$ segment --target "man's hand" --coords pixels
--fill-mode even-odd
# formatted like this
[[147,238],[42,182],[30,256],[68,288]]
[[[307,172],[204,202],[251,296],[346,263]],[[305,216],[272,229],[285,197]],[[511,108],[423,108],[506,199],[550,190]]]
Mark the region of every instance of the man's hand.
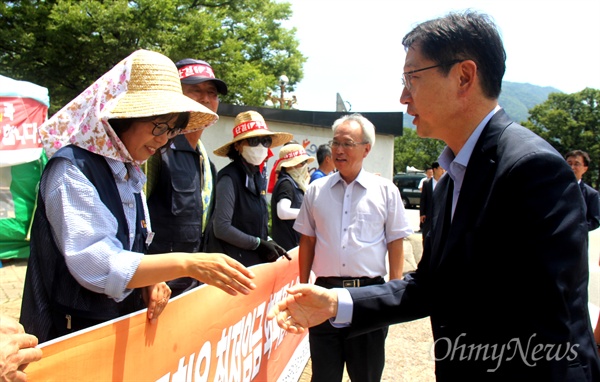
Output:
[[234,296],[241,293],[246,295],[257,286],[250,280],[256,276],[240,263],[234,259],[224,254],[218,253],[195,253],[190,265],[191,269],[187,274],[206,284],[215,286],[229,294]]
[[271,308],[267,316],[268,320],[275,319],[280,327],[288,332],[296,334],[301,333],[308,328],[319,324],[337,315],[338,296],[335,290],[324,288],[310,284],[299,284],[287,289],[288,296]]

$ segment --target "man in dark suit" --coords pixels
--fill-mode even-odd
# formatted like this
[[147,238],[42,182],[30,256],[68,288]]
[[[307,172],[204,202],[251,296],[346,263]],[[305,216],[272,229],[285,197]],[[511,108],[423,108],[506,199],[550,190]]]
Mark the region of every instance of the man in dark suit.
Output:
[[433,334],[437,381],[600,381],[600,362],[595,347],[588,309],[588,238],[583,199],[572,172],[560,154],[541,138],[511,120],[498,104],[506,57],[502,42],[495,26],[488,16],[473,12],[455,13],[420,24],[404,37],[403,44],[407,52],[403,77],[405,87],[400,99],[413,119],[419,136],[444,140],[447,146],[438,160],[448,174],[440,179],[434,193],[434,212],[432,229],[425,242],[423,256],[416,271],[401,280],[363,288],[323,289],[313,285],[300,284],[288,289],[288,296],[269,311],[268,318],[276,318],[280,327],[292,333],[302,331],[318,322],[330,319],[334,325],[347,325],[350,336],[381,326],[430,316]]
[[584,182],[582,178],[589,168],[590,160],[589,154],[587,152],[580,150],[573,150],[568,152],[565,156],[567,163],[572,169],[578,183],[584,199],[586,208],[586,218],[588,227],[588,231],[592,231],[596,229],[600,226],[600,197],[598,191],[593,188]]
[[438,181],[445,172],[445,170],[440,165],[438,161],[432,163],[431,167],[432,171],[432,177],[424,181],[421,192],[420,203],[420,225],[423,241],[424,242],[427,235],[431,229],[433,213],[433,193]]

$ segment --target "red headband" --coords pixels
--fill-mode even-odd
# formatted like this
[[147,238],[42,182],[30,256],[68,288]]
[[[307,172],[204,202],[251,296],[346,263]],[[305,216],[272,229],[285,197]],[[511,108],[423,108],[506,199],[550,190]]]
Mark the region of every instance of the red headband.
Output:
[[197,76],[211,78],[215,78],[214,72],[210,66],[199,64],[188,65],[183,67],[179,69],[179,74],[180,80],[192,76]]
[[289,159],[302,155],[307,155],[305,150],[303,149],[299,150],[298,150],[287,153],[283,158],[280,158],[280,160],[284,160]]
[[232,133],[233,131],[233,138],[235,138],[239,135],[246,132],[261,129],[268,130],[268,128],[265,122],[263,121],[248,121],[241,123],[234,127]]

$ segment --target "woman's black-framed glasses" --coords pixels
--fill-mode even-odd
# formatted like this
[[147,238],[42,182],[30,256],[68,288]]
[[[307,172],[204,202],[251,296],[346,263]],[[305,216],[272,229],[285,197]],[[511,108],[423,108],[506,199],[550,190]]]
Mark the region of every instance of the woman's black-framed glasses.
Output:
[[272,144],[272,137],[268,136],[261,136],[259,137],[251,137],[246,139],[247,142],[249,146],[254,147],[259,146],[257,145],[262,144],[264,147],[269,148]]
[[155,136],[160,136],[166,133],[169,140],[177,136],[182,130],[182,128],[171,128],[168,123],[164,122],[151,122],[154,126],[152,133]]

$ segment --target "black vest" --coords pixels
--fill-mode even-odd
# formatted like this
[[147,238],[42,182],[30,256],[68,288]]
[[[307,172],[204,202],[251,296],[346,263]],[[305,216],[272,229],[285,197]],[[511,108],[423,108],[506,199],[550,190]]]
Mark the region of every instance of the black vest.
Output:
[[200,167],[200,156],[189,144],[184,135],[178,135],[173,142],[175,147],[162,151],[159,157],[154,157],[149,160],[159,162],[156,183],[148,200],[148,206],[153,230],[155,234],[153,241],[149,248],[149,253],[183,252],[199,252],[201,247],[202,225],[202,183]]
[[[24,288],[20,320],[26,332],[36,335],[40,343],[79,330],[137,311],[145,307],[140,289],[136,289],[124,300],[119,303],[103,294],[93,292],[81,286],[69,272],[63,255],[55,243],[47,217],[44,198],[40,191],[38,198],[38,202],[33,221],[29,257]],[[128,228],[122,204],[113,175],[104,157],[75,146],[70,145],[60,149],[47,164],[48,169],[57,162],[56,158],[67,159],[77,166],[96,188],[102,201],[114,215],[118,222],[117,238],[125,248],[129,248]],[[136,194],[137,217],[136,234],[132,249],[136,252],[144,252],[147,231],[143,222],[145,218],[140,194]]]
[[[255,172],[249,179],[249,185],[246,187],[246,173],[240,158],[232,162],[219,171],[217,182],[224,176],[229,176],[233,182],[235,194],[235,202],[234,211],[231,222],[232,226],[249,235],[258,237],[262,240],[268,240],[268,210],[266,198],[266,181],[259,171]],[[246,250],[233,245],[225,241],[214,238],[218,241],[223,252],[232,257],[247,267],[266,262],[253,250]],[[214,236],[212,224],[206,228],[211,230],[210,235]],[[209,237],[209,241],[214,240]],[[218,249],[218,246],[212,248]]]

